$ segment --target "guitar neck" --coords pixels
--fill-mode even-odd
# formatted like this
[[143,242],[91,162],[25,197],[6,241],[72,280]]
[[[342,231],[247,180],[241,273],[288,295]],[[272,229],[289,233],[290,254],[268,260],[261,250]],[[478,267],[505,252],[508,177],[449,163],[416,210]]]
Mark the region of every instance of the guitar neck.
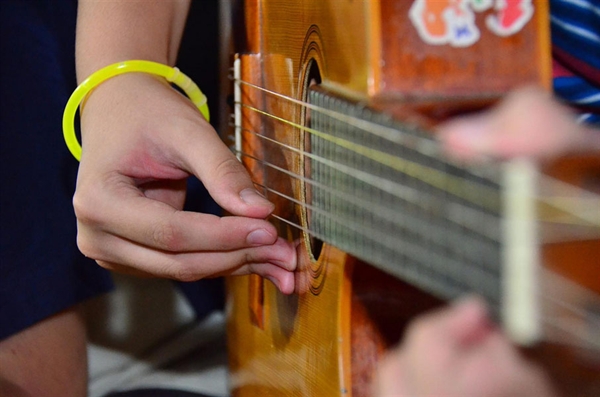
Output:
[[470,291],[484,297],[515,341],[525,344],[533,342],[541,336],[540,306],[541,292],[541,246],[551,238],[554,242],[559,239],[597,238],[600,227],[597,211],[600,206],[599,196],[540,174],[532,162],[520,159],[502,163],[490,162],[474,166],[459,165],[445,158],[429,132],[332,95],[321,89],[313,89],[310,93],[310,153],[304,153],[305,184],[310,185],[307,201],[307,226],[312,235],[349,253],[442,299],[453,299]]
[[[317,91],[311,91],[310,103],[354,120],[359,119],[386,129],[391,136],[382,137],[320,111],[311,112],[311,129],[328,134],[311,134],[311,153],[308,157],[312,193],[308,228],[315,236],[391,274],[401,278],[443,299],[453,299],[471,290],[485,297],[495,311],[499,313],[502,296],[501,286],[504,237],[502,226],[501,170],[491,167],[472,169],[460,168],[445,161],[438,151],[428,149],[436,146],[429,135],[378,113]],[[394,161],[385,161],[385,156],[390,156]]]
[[[539,338],[539,273],[538,198],[535,189],[540,178],[531,163],[522,161],[507,162],[500,166],[493,162],[475,167],[460,166],[444,158],[430,134],[420,129],[317,88],[310,91],[307,107],[311,109],[309,127],[295,126],[306,135],[305,150],[286,147],[297,152],[297,169],[291,172],[261,159],[257,159],[282,177],[295,179],[303,201],[296,201],[299,211],[305,214],[296,226],[318,241],[333,245],[352,255],[443,299],[453,299],[468,292],[479,294],[485,298],[517,342],[529,343]],[[280,190],[264,185],[267,194],[276,194],[288,201],[294,199]],[[281,142],[264,142],[266,152],[276,152],[282,148],[267,148]],[[563,218],[569,212],[563,207],[560,212]]]

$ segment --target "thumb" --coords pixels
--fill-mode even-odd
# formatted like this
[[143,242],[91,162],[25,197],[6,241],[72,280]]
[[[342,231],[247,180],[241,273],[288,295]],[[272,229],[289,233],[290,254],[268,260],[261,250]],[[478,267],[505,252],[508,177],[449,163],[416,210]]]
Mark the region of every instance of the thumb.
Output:
[[274,209],[274,205],[257,191],[246,169],[221,140],[214,129],[209,126],[212,133],[205,133],[194,154],[187,157],[190,170],[200,179],[213,199],[224,209],[234,215],[265,219]]

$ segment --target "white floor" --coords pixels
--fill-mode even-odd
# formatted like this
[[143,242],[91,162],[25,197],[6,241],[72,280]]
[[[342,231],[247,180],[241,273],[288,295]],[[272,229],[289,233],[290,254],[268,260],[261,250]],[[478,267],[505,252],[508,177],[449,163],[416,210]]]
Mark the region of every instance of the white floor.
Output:
[[139,279],[115,275],[116,290],[110,294],[86,303],[86,310],[91,342],[88,349],[90,372],[89,397],[101,397],[110,392],[152,387],[169,388],[202,393],[216,397],[227,396],[227,375],[224,318],[224,314],[217,311],[201,322],[195,322],[192,310],[170,281]]

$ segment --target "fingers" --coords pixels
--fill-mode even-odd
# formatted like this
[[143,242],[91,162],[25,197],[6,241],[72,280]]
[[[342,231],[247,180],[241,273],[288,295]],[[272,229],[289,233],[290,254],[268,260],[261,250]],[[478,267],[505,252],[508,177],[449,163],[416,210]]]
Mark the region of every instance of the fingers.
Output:
[[444,323],[440,324],[440,328],[452,337],[458,343],[464,346],[475,344],[485,339],[495,328],[489,317],[487,306],[483,300],[476,296],[471,296],[462,299],[456,302],[450,307],[447,318],[443,319]]
[[552,396],[551,386],[544,374],[536,367],[522,358],[519,353],[503,335],[500,331],[491,326],[484,303],[477,298],[467,298],[445,308],[423,316],[415,321],[410,327],[401,347],[384,362],[387,366],[394,366],[399,373],[395,378],[390,378],[390,368],[383,370],[382,375],[388,379],[379,379],[379,385],[388,392],[380,395],[395,395],[399,392],[414,396],[447,395],[499,397],[518,396]]
[[567,108],[551,98],[547,92],[535,87],[527,87],[511,93],[496,106],[489,110],[480,114],[456,118],[438,127],[438,137],[450,157],[465,161],[476,161],[486,157],[504,159],[522,156],[544,159],[569,151],[577,150],[584,146],[588,136],[584,128],[577,124],[574,116]]
[[458,348],[476,343],[486,337],[493,328],[492,324],[488,316],[487,309],[484,302],[480,298],[472,296],[460,300],[450,306],[428,314],[421,316],[410,325],[407,331],[407,340],[414,340],[414,344],[427,343],[432,340],[441,341],[446,347]]
[[377,397],[386,397],[407,396],[411,395],[409,392],[403,360],[401,355],[396,351],[387,355],[380,361],[373,386],[373,395]]
[[[231,275],[257,274],[270,280],[284,293],[288,294],[293,292],[294,286],[294,272],[296,265],[295,249],[292,244],[282,239],[277,239],[272,245],[226,251],[167,252],[149,248],[115,236],[104,233],[99,233],[92,236],[86,235],[87,231],[80,231],[78,238],[80,248],[86,255],[96,259],[101,266],[119,272],[141,276],[149,276],[167,278],[182,281],[193,281],[208,277]],[[93,245],[85,245],[92,241]]]
[[92,198],[75,195],[74,206],[81,228],[87,228],[112,234],[131,241],[137,244],[169,252],[212,251],[236,249],[261,245],[272,245],[277,240],[277,232],[269,222],[263,220],[238,217],[219,217],[212,215],[178,210],[162,202],[146,198],[133,188],[128,191],[111,193],[113,186],[108,186]]
[[[295,251],[288,243],[278,238],[276,228],[265,220],[275,206],[257,193],[247,172],[220,139],[214,130],[185,98],[162,82],[144,75],[131,74],[112,79],[91,95],[82,116],[83,143],[84,148],[78,176],[77,189],[73,202],[78,221],[78,245],[84,254],[97,260],[102,266],[123,272],[172,278],[184,281],[219,275],[257,273],[272,280],[284,292],[291,292],[294,283]],[[221,218],[207,214],[181,211],[186,191],[185,180],[191,173],[199,177],[215,200],[227,211],[238,216]]]
[[[284,294],[291,294],[295,292],[295,281],[296,273],[280,266],[269,263],[254,263],[244,267],[232,275],[238,275],[250,273],[259,275],[269,280]],[[291,268],[290,263],[287,267]]]
[[[79,193],[73,201],[78,217],[78,246],[86,256],[94,258],[103,266],[112,270],[130,274],[163,277],[186,281],[222,275],[256,273],[271,280],[283,293],[292,293],[294,288],[294,271],[296,264],[296,253],[294,245],[279,238],[273,225],[264,220],[241,217],[219,217],[207,214],[180,211],[163,202],[145,197],[136,187],[127,183],[127,177],[120,183],[110,183],[89,196]],[[162,189],[153,189],[153,196]]]

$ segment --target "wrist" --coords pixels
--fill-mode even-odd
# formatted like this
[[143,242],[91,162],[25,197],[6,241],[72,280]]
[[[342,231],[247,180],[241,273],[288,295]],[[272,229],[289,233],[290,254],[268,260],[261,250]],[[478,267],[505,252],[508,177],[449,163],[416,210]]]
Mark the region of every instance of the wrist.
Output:
[[142,60],[131,60],[109,65],[95,72],[82,82],[73,93],[67,102],[63,116],[63,134],[68,147],[75,158],[79,160],[81,156],[81,147],[76,136],[73,124],[78,107],[90,92],[106,81],[117,76],[128,73],[138,73],[140,72],[159,76],[165,78],[168,82],[176,85],[183,90],[207,121],[209,120],[209,114],[206,97],[192,80],[177,69],[166,65]]

